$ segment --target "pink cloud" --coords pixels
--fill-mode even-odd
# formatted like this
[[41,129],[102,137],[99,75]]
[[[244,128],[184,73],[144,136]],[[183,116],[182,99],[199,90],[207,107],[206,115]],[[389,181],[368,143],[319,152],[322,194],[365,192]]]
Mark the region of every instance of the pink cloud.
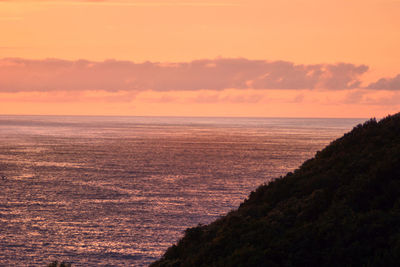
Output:
[[379,81],[370,84],[367,88],[371,89],[375,89],[394,90],[400,90],[400,74],[398,74],[398,75],[392,78],[382,78],[378,80]]
[[246,104],[251,103],[253,104],[258,103],[263,99],[263,95],[259,94],[241,95],[221,95],[217,93],[215,94],[201,94],[188,100],[189,102],[196,103],[227,103]]
[[0,92],[59,91],[85,91],[96,90],[113,92],[118,91],[133,91],[137,92],[151,90],[160,92],[165,91],[190,91],[206,89],[211,90],[222,90],[231,88],[242,89],[328,89],[333,90],[357,88],[361,83],[360,76],[368,70],[368,66],[339,63],[335,64],[298,65],[291,62],[279,61],[250,60],[242,58],[224,58],[197,60],[189,62],[167,63],[150,62],[138,63],[127,61],[108,60],[101,62],[96,62],[84,60],[72,61],[55,59],[31,60],[16,58],[0,59]]

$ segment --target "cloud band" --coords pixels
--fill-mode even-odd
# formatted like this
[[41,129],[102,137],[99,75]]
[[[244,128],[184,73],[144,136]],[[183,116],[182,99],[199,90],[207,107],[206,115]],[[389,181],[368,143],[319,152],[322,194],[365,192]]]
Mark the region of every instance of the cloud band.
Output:
[[[245,89],[323,89],[334,90],[359,88],[361,83],[360,76],[368,70],[368,66],[344,63],[332,64],[298,65],[291,62],[281,61],[250,60],[242,58],[224,58],[197,60],[189,62],[171,63],[145,62],[140,64],[129,61],[108,60],[101,62],[96,62],[84,60],[72,61],[55,59],[33,60],[14,58],[0,59],[0,91],[5,92],[40,91],[66,91],[89,90],[120,91],[143,91],[147,90],[160,91],[171,91],[182,90],[189,91],[205,89],[212,90],[223,90],[228,88]],[[375,88],[391,82],[383,80],[369,86]]]

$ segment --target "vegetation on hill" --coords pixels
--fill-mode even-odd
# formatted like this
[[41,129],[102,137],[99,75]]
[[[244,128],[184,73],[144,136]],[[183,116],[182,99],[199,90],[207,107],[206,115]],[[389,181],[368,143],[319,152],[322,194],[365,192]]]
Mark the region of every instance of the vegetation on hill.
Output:
[[250,194],[249,198],[236,210],[210,224],[187,229],[184,236],[177,244],[169,248],[161,259],[151,265],[153,267],[168,266],[397,266],[400,262],[400,113],[377,122],[374,118],[357,126],[350,132],[334,141],[295,171],[260,187]]

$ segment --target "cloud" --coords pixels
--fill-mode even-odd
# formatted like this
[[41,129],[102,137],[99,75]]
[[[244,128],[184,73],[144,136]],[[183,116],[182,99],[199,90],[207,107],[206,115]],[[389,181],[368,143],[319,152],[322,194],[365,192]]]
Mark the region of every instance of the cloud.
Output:
[[400,107],[400,93],[398,92],[393,92],[395,93],[388,96],[376,97],[366,97],[365,102],[365,104],[370,105],[380,106],[387,107],[392,106],[396,107]]
[[187,99],[187,102],[204,104],[213,103],[226,103],[247,104],[255,104],[261,102],[264,96],[260,94],[238,95],[221,95],[217,93],[211,94],[205,94],[203,93],[189,99]]
[[331,92],[336,94],[337,98],[335,104],[357,105],[370,106],[374,106],[391,107],[400,106],[400,91],[388,90],[372,90],[365,88],[364,89],[348,90],[344,90],[342,95],[335,92]]
[[339,64],[300,65],[295,65],[290,62],[279,61],[275,62],[260,62],[261,66],[260,70],[264,73],[252,80],[248,81],[248,84],[255,88],[292,89],[313,89],[317,88],[330,89],[347,89],[360,87],[361,82],[358,78],[369,69],[364,65],[357,66],[352,64],[338,63]]
[[366,87],[369,89],[374,89],[393,90],[400,90],[400,74],[398,74],[398,75],[392,78],[382,78],[377,81],[377,82],[372,83]]
[[292,102],[295,103],[301,103],[303,102],[305,97],[304,94],[299,94],[295,96]]
[[335,64],[297,65],[291,62],[279,61],[250,60],[242,58],[224,58],[197,60],[188,62],[168,63],[151,62],[137,63],[126,61],[109,60],[98,62],[84,60],[72,61],[55,59],[33,60],[14,58],[0,59],[0,92],[59,91],[71,91],[96,90],[113,92],[118,91],[133,91],[137,92],[149,90],[161,92],[171,91],[222,90],[231,88],[244,89],[325,89],[333,90],[358,88],[361,83],[360,76],[368,70],[368,66],[339,63]]
[[127,92],[121,91],[115,92],[93,91],[78,91],[80,92],[72,91],[54,91],[52,92],[30,92],[8,93],[0,93],[0,101],[1,103],[17,101],[17,102],[48,103],[73,103],[82,102],[105,103],[130,103],[136,98],[137,92]]
[[364,95],[368,93],[364,90],[355,90],[350,92],[349,92],[344,99],[344,101],[343,102],[347,104],[358,104],[362,102],[364,98]]

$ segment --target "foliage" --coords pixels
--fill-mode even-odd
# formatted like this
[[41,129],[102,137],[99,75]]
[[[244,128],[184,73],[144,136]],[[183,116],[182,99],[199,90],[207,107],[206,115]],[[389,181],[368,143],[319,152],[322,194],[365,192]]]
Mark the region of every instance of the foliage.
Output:
[[303,163],[299,169],[256,189],[238,209],[210,224],[187,229],[184,236],[177,244],[169,248],[161,259],[150,266],[156,267],[161,266],[397,266],[400,261],[400,113],[389,117],[378,122],[373,118],[333,142],[323,150],[316,153],[315,157]]

